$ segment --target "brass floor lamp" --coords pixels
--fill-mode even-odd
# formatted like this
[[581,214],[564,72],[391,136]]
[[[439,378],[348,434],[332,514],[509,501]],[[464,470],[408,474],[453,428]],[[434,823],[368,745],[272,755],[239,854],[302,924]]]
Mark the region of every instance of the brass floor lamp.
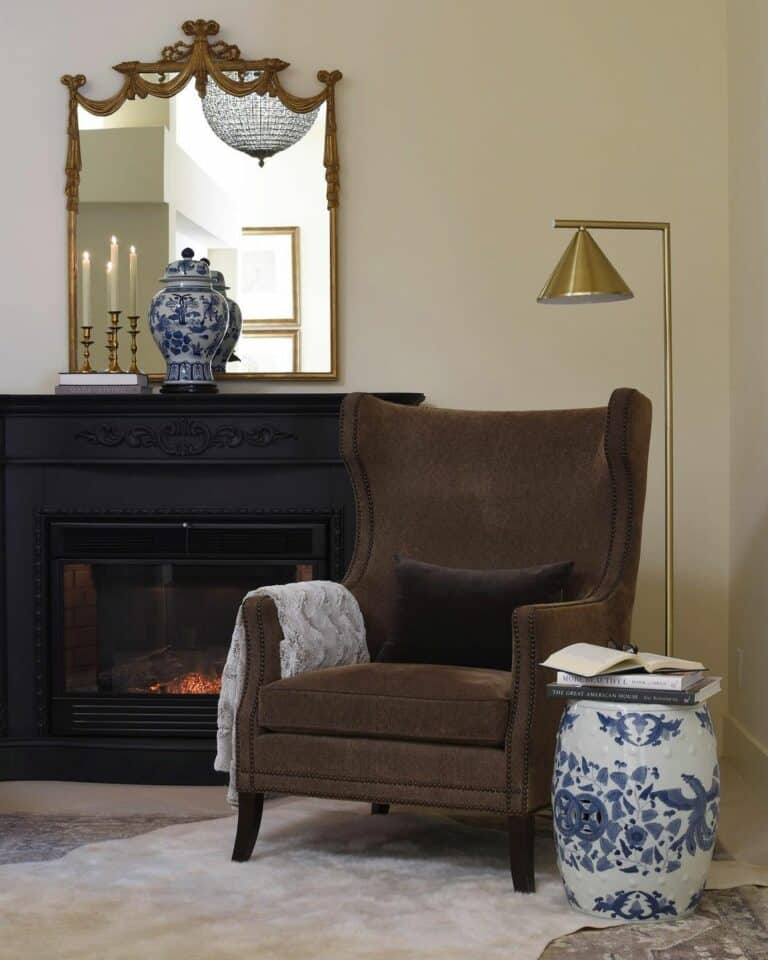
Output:
[[664,382],[665,476],[665,652],[670,656],[673,652],[673,434],[671,263],[670,226],[669,222],[556,219],[553,223],[554,228],[576,229],[576,232],[538,298],[538,302],[560,304],[595,303],[625,300],[633,297],[633,293],[589,233],[593,229],[655,231],[661,233],[663,258]]

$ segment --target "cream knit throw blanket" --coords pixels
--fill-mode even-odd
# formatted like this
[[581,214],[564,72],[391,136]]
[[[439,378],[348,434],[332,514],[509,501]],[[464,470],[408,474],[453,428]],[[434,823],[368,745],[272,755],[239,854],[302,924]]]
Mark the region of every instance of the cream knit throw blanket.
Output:
[[[366,644],[363,618],[355,597],[344,587],[331,581],[309,581],[262,587],[248,593],[243,602],[253,596],[269,596],[274,601],[283,635],[280,646],[281,678],[288,678],[308,671],[343,665],[368,662],[370,658]],[[237,616],[228,656],[224,667],[218,709],[217,753],[213,768],[230,774],[228,797],[230,804],[237,805],[236,771],[236,716],[243,687],[245,666],[243,609],[242,602]]]

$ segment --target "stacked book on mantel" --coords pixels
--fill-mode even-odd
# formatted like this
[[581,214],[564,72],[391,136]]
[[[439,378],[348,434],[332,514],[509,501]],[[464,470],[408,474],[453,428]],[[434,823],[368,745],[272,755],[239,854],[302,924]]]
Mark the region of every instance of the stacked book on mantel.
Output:
[[59,382],[55,389],[56,394],[135,394],[152,393],[147,374],[142,373],[110,373],[90,372],[88,373],[59,373]]
[[722,678],[709,676],[703,663],[650,653],[622,651],[588,643],[576,643],[557,651],[540,665],[557,671],[556,681],[547,685],[547,696],[611,701],[679,705],[689,705],[701,703],[720,691]]

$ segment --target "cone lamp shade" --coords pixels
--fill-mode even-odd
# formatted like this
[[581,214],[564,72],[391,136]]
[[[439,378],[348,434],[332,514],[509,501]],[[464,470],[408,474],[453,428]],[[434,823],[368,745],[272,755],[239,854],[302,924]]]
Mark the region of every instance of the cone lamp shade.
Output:
[[633,298],[633,293],[586,228],[580,227],[573,237],[538,298],[538,302],[560,304],[595,303],[627,300]]

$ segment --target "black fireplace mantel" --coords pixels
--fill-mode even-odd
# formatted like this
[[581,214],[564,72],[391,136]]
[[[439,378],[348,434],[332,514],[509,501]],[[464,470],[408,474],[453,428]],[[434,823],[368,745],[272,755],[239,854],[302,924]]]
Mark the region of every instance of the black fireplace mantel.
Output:
[[[0,417],[2,421],[2,463],[105,463],[118,461],[156,463],[171,459],[187,459],[203,463],[241,461],[340,462],[337,438],[339,409],[345,394],[248,394],[219,394],[197,398],[157,394],[105,396],[0,395]],[[376,393],[382,398],[395,403],[415,405],[424,401],[423,393]]]
[[[54,736],[51,722],[50,573],[47,532],[50,524],[90,519],[106,524],[153,518],[194,523],[207,519],[256,522],[285,517],[328,524],[328,575],[340,579],[349,561],[354,540],[354,499],[338,447],[338,422],[343,393],[235,393],[201,397],[150,395],[0,396],[0,541],[4,562],[0,588],[0,779],[77,779],[121,782],[212,783],[221,778],[212,772],[213,742],[206,739],[70,736]],[[394,403],[417,405],[425,399],[421,393],[378,393]]]

